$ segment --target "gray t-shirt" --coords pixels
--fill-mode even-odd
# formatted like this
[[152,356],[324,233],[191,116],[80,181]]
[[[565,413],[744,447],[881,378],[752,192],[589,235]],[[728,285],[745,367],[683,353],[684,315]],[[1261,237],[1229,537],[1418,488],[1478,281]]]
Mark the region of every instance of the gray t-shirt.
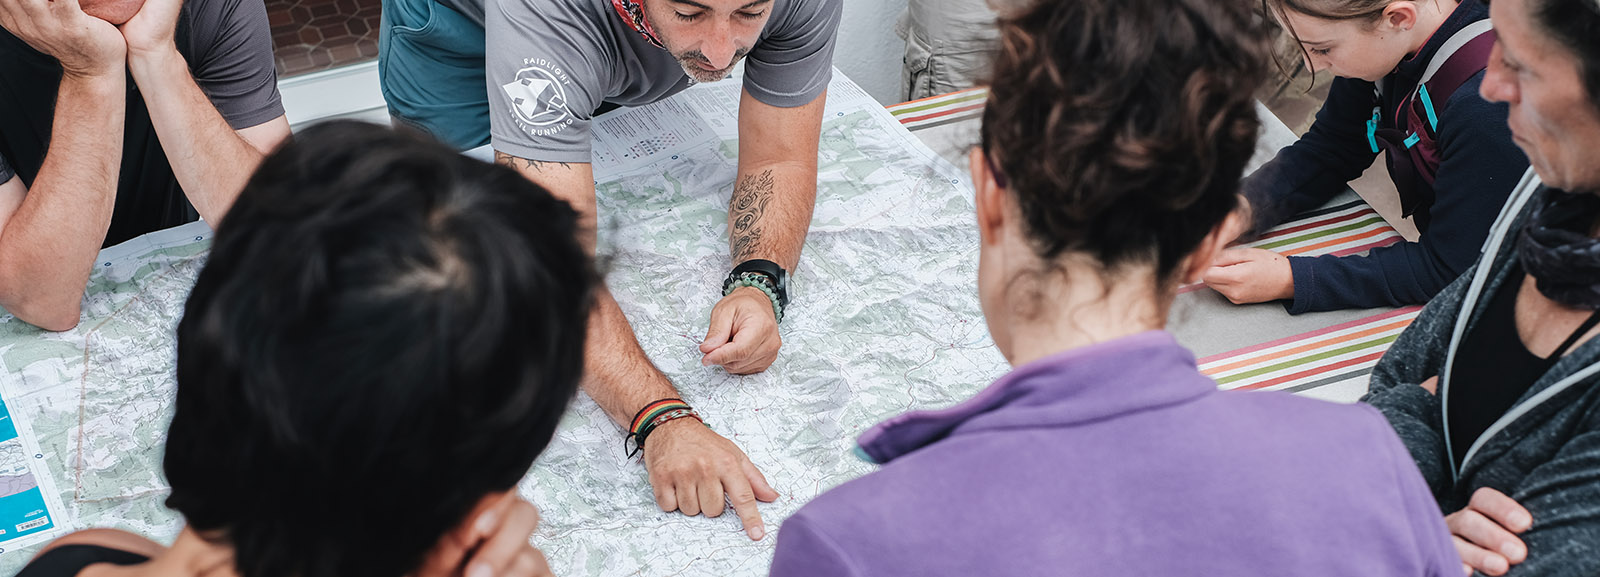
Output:
[[[594,111],[604,102],[633,107],[658,101],[685,89],[693,83],[670,52],[652,45],[617,15],[609,0],[498,0],[486,3],[486,72],[491,113],[492,148],[511,155],[537,161],[587,163],[591,161],[590,122]],[[825,90],[831,78],[831,63],[843,0],[773,0],[771,17],[747,56],[743,85],[759,101],[777,107],[794,107],[810,103]]]

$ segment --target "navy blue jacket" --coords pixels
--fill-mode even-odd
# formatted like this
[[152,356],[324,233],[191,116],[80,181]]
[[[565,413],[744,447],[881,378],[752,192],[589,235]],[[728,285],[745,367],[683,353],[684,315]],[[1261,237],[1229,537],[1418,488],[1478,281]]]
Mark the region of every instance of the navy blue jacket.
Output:
[[[1437,138],[1441,159],[1433,189],[1433,206],[1417,210],[1413,217],[1421,235],[1418,242],[1404,242],[1370,251],[1367,255],[1306,257],[1290,257],[1295,295],[1285,306],[1292,313],[1425,303],[1475,262],[1491,224],[1529,163],[1513,141],[1507,124],[1508,106],[1486,102],[1478,93],[1483,76],[1481,71],[1452,94],[1439,119]],[[1254,209],[1254,231],[1264,231],[1301,212],[1324,204],[1362,174],[1375,160],[1365,133],[1375,103],[1373,82],[1337,77],[1331,86],[1329,96],[1308,133],[1243,182],[1243,191]],[[1401,100],[1414,91],[1431,58],[1449,37],[1467,25],[1488,18],[1488,9],[1478,0],[1463,0],[1422,49],[1383,80],[1382,125],[1397,128],[1396,112]]]

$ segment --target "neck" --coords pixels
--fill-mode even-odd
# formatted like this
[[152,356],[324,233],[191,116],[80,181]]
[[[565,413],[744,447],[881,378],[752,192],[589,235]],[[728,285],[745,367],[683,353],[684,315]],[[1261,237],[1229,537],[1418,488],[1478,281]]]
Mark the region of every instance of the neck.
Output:
[[209,542],[202,538],[189,527],[185,527],[170,548],[147,563],[136,566],[140,575],[168,577],[239,577],[234,564],[233,550],[231,546]]
[[1016,283],[1020,297],[1035,304],[1031,307],[1011,307],[1006,325],[1006,342],[1010,343],[1007,359],[1014,366],[1020,366],[1044,357],[1164,327],[1170,299],[1158,297],[1153,272],[1144,267],[1103,278],[1102,273],[1086,266],[1068,264],[1060,271],[1039,276],[1031,286],[1038,289],[1024,292],[1025,281]]
[[1413,31],[1422,33],[1416,34],[1407,55],[1414,55],[1418,54],[1458,6],[1461,0],[1436,0],[1432,2],[1418,2],[1418,23]]

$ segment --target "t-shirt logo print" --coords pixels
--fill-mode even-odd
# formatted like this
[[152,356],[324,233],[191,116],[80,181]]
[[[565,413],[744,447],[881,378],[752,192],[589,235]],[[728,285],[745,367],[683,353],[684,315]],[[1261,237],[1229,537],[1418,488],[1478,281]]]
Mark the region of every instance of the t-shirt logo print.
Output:
[[534,129],[549,127],[563,123],[570,124],[571,117],[561,77],[547,67],[535,63],[518,71],[513,81],[501,86],[511,104],[512,111],[521,122]]

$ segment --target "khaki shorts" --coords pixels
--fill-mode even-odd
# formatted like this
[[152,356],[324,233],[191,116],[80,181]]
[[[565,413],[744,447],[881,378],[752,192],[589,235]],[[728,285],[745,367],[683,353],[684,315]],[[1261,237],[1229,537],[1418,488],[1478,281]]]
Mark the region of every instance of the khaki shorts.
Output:
[[901,89],[902,100],[913,100],[970,88],[986,80],[992,50],[997,39],[994,23],[995,15],[989,8],[987,0],[908,0],[908,4],[897,25],[897,32],[906,42]]

